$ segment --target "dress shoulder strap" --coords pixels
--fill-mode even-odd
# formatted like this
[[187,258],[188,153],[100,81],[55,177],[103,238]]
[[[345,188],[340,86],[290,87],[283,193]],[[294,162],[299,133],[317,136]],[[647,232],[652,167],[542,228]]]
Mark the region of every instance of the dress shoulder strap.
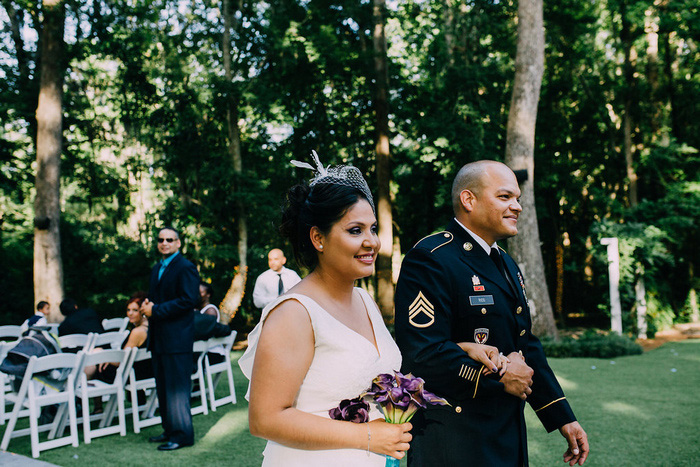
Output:
[[361,288],[357,287],[355,289],[359,291],[361,297],[369,313],[373,315],[377,315],[381,316],[381,313],[376,303],[366,290]]
[[[285,301],[293,299],[299,301],[306,310],[311,320],[313,327],[318,318],[320,306],[312,299],[305,295],[293,293],[288,293],[278,297],[264,308],[258,323],[248,336],[248,347],[243,356],[241,356],[238,363],[244,375],[250,380],[254,359],[263,325],[272,310]],[[250,386],[246,395],[247,400],[249,397]]]

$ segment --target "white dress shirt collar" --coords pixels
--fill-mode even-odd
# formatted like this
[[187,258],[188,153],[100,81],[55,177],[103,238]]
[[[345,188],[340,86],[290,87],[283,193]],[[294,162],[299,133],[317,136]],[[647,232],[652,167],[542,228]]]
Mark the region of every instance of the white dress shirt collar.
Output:
[[457,218],[453,219],[472,236],[475,240],[484,250],[488,254],[490,254],[492,248],[497,248],[497,243],[495,242],[489,247],[488,243],[461,223]]

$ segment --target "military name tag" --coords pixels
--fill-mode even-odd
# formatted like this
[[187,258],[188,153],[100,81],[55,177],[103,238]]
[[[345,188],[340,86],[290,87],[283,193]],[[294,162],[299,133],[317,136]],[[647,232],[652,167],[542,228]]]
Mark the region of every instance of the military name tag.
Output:
[[493,295],[480,295],[478,296],[469,296],[470,305],[474,306],[481,305],[492,305],[494,304],[494,300]]

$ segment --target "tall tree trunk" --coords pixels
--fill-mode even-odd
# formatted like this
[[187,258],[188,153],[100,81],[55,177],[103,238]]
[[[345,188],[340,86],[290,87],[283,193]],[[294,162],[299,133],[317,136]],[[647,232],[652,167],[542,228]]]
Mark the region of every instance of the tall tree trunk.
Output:
[[[233,23],[233,11],[229,0],[223,0],[222,9],[224,20],[223,47],[223,58],[227,90],[227,104],[226,113],[228,136],[227,149],[232,161],[234,172],[237,177],[239,191],[242,178],[243,167],[240,140],[240,132],[238,126],[238,104],[231,88],[233,84],[233,76],[231,54],[231,30]],[[247,239],[248,235],[245,205],[239,196],[236,202],[238,217],[237,221],[238,229],[238,245],[239,263],[230,287],[219,307],[224,311],[222,318],[226,322],[234,316],[240,305],[244,295],[247,276]]]
[[34,301],[47,300],[52,306],[49,321],[61,321],[59,305],[63,298],[63,275],[60,239],[60,163],[62,147],[62,90],[64,70],[63,60],[64,54],[64,6],[62,0],[44,0],[43,5],[43,18],[40,48],[40,88],[36,115],[38,131],[36,141],[37,162],[36,183],[36,194],[34,202],[35,219],[34,238]]
[[527,170],[528,178],[521,184],[523,212],[519,219],[519,234],[508,241],[508,248],[519,263],[525,277],[532,316],[534,334],[549,335],[558,338],[545,276],[544,266],[540,243],[534,196],[534,146],[536,117],[544,66],[544,41],[543,8],[541,0],[520,0],[518,7],[518,33],[513,92],[507,126],[506,155],[506,163],[514,170]]
[[374,102],[376,139],[375,144],[377,187],[376,206],[379,229],[379,237],[382,245],[378,255],[376,266],[377,278],[377,302],[386,322],[393,322],[394,314],[394,284],[392,270],[392,257],[394,236],[393,229],[392,205],[390,197],[391,162],[389,136],[388,92],[387,49],[385,34],[385,0],[374,0],[373,11],[373,21],[374,29],[373,33],[375,84],[375,98]]
[[[677,139],[681,138],[680,121],[678,114],[678,108],[676,94],[676,89],[674,76],[678,66],[676,58],[677,56],[671,45],[671,34],[676,34],[666,30],[659,33],[659,40],[663,49],[664,59],[663,63],[664,83],[664,93],[667,97],[668,115],[670,119],[671,135]],[[660,5],[659,12],[661,17],[660,22],[664,20],[668,14],[668,2],[664,0]]]
[[647,47],[646,53],[647,57],[647,78],[650,89],[650,101],[652,105],[652,112],[650,116],[650,127],[652,134],[652,141],[659,139],[660,136],[662,112],[662,104],[659,98],[659,74],[658,70],[659,30],[658,18],[654,7],[649,7],[646,12],[645,17],[645,28]]
[[620,34],[624,56],[623,73],[624,81],[623,100],[624,109],[622,117],[623,137],[623,147],[628,183],[628,197],[630,206],[636,206],[638,202],[637,176],[634,164],[633,154],[632,133],[632,117],[631,113],[633,101],[634,75],[634,63],[636,55],[633,45],[631,30],[631,25],[627,17],[627,8],[625,2],[621,2],[620,6],[621,22],[622,25]]
[[29,76],[29,67],[27,53],[24,48],[24,43],[22,35],[22,30],[25,26],[23,20],[23,11],[10,2],[3,2],[9,21],[10,35],[14,44],[17,63],[17,67],[19,71],[19,81],[23,86],[28,82]]
[[[636,52],[634,48],[630,21],[627,16],[627,4],[623,1],[620,6],[621,22],[622,27],[620,33],[624,56],[623,72],[624,82],[624,89],[623,136],[623,147],[628,183],[628,205],[633,208],[639,204],[638,181],[634,160],[632,107],[634,102]],[[637,268],[635,287],[635,300],[634,311],[637,316],[637,337],[644,340],[647,336],[646,313],[647,312],[646,293],[643,268],[640,263]],[[650,51],[652,55],[649,59],[649,72],[652,74],[648,77],[653,91],[657,80],[655,50],[650,42]],[[652,129],[656,121],[658,131],[657,115],[652,115]],[[654,42],[654,36],[650,39]]]
[[554,310],[559,319],[560,326],[565,324],[565,316],[563,304],[564,290],[564,248],[563,239],[558,238],[555,245],[555,262],[556,266],[555,283],[555,303]]
[[696,289],[696,281],[694,275],[694,270],[693,263],[689,261],[688,266],[690,288],[688,296],[688,303],[690,318],[691,322],[695,323],[700,322],[700,314]]

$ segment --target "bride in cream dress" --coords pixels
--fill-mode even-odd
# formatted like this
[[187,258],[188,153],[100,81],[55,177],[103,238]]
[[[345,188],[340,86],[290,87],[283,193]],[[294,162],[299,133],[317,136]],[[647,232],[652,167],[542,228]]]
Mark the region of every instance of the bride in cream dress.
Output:
[[263,454],[265,466],[385,466],[385,454],[401,459],[409,447],[411,424],[386,424],[378,406],[371,406],[368,423],[354,423],[330,419],[329,411],[343,400],[358,397],[377,375],[400,370],[401,357],[376,305],[365,291],[354,286],[355,280],[371,275],[380,245],[371,194],[359,171],[353,167],[324,168],[318,163],[319,171],[310,185],[297,185],[290,190],[280,230],[291,242],[298,262],[312,271],[296,286],[264,309],[259,323],[249,336],[249,347],[239,363],[245,375],[250,379],[249,396],[250,433],[269,440]]

